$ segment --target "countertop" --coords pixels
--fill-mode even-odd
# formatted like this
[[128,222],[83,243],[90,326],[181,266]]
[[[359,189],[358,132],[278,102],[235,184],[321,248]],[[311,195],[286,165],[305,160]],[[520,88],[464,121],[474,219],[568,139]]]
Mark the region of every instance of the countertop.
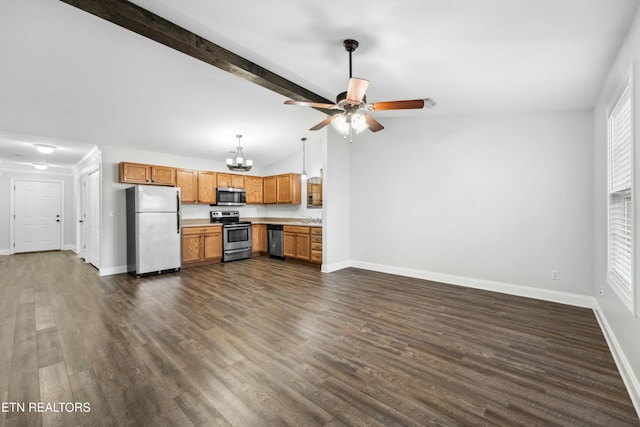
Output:
[[[240,221],[249,221],[253,224],[276,224],[300,226],[317,227],[322,227],[321,223],[304,222],[299,218],[276,218],[254,217],[241,217]],[[211,223],[209,218],[200,218],[196,219],[182,219],[182,227],[192,227],[215,226],[219,226],[222,224]]]

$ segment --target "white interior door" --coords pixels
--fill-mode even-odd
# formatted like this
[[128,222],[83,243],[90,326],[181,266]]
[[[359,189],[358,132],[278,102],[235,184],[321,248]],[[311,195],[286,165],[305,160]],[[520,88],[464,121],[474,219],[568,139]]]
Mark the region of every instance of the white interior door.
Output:
[[88,261],[96,267],[100,269],[100,170],[90,173],[88,179],[87,202],[87,217],[84,221],[88,221],[87,230],[88,228]]
[[14,236],[15,252],[25,252],[55,250],[61,250],[62,212],[62,184],[58,182],[15,180],[14,185]]
[[90,244],[89,237],[89,222],[87,217],[88,205],[88,192],[89,180],[88,175],[83,175],[81,179],[81,192],[80,196],[81,200],[80,207],[80,234],[81,232],[80,241],[80,255],[86,262],[90,262],[88,253],[88,249]]

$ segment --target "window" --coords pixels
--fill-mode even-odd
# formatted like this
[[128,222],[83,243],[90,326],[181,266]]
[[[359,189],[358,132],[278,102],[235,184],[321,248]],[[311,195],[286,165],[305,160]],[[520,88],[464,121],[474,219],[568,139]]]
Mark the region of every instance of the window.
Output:
[[634,147],[631,72],[614,99],[608,111],[607,122],[608,136],[608,281],[610,285],[628,307],[634,312],[634,257],[633,184],[634,169],[633,165]]

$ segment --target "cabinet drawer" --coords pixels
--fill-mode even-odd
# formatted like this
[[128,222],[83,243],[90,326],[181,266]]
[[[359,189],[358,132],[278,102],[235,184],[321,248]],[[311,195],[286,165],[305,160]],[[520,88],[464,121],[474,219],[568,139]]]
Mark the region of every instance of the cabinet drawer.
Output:
[[320,227],[310,227],[310,231],[312,236],[322,236],[322,228]]
[[312,252],[313,250],[322,251],[322,243],[320,242],[312,242],[311,245]]
[[315,262],[320,263],[322,262],[322,251],[311,250],[311,256],[310,258],[311,262]]
[[316,236],[312,235],[311,238],[311,242],[322,243],[322,236]]
[[301,234],[308,234],[309,232],[309,227],[301,226],[289,226],[285,225],[283,228],[284,232],[298,233]]
[[209,233],[221,232],[221,227],[217,226],[213,226],[207,227],[208,226],[204,226],[202,227],[183,227],[182,230],[182,234],[185,235],[195,235]]

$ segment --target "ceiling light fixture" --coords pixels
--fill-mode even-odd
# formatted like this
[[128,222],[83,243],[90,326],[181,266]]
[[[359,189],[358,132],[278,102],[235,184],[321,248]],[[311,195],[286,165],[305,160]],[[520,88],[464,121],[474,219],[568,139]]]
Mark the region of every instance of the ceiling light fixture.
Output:
[[300,177],[302,181],[306,181],[307,180],[307,176],[305,168],[305,159],[306,155],[305,150],[305,143],[307,138],[301,138],[301,140],[303,144],[303,170]]
[[33,166],[38,170],[46,170],[48,168],[48,164],[44,163],[32,163]]
[[249,171],[252,167],[252,160],[245,159],[242,149],[240,139],[241,141],[242,135],[240,134],[235,135],[238,139],[238,146],[234,158],[226,158],[226,164],[229,170],[236,171]]
[[58,148],[57,146],[45,144],[33,144],[40,153],[49,154],[53,152],[54,150]]

